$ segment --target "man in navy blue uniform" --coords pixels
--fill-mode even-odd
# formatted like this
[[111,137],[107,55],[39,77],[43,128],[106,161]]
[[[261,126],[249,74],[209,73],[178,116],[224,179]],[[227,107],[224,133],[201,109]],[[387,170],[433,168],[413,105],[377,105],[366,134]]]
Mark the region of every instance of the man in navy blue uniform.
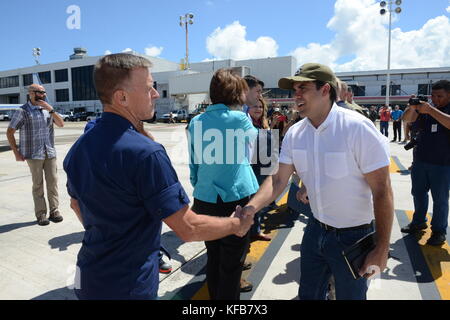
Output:
[[432,87],[432,105],[423,101],[418,105],[411,105],[408,111],[405,111],[404,118],[407,122],[414,122],[412,129],[417,131],[417,144],[414,149],[413,162],[411,171],[412,189],[415,210],[412,222],[400,231],[407,233],[413,233],[427,228],[426,219],[429,198],[428,193],[431,189],[433,200],[433,214],[431,224],[432,236],[427,240],[428,245],[440,246],[445,243],[448,223],[450,175],[450,81],[442,80],[435,83]]
[[151,63],[145,58],[130,54],[115,54],[102,57],[95,66],[94,75],[96,90],[104,108],[101,121],[79,138],[64,159],[64,169],[67,174],[67,187],[71,200],[71,206],[86,230],[77,261],[80,282],[75,291],[79,299],[156,299],[159,281],[159,257],[162,220],[184,241],[202,241],[213,240],[233,234],[243,237],[253,222],[253,217],[233,217],[221,218],[195,214],[188,208],[189,199],[180,183],[163,146],[153,141],[143,127],[142,120],[152,118],[154,110],[154,101],[160,96],[153,86],[153,81],[150,71]]

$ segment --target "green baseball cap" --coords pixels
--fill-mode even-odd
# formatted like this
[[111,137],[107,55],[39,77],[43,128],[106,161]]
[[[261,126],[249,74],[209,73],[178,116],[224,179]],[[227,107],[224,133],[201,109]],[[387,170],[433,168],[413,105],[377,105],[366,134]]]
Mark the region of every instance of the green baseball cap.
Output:
[[300,67],[297,71],[294,76],[290,77],[286,77],[279,80],[278,84],[279,88],[288,90],[292,90],[294,82],[317,81],[317,80],[322,81],[328,83],[336,89],[337,87],[337,79],[335,75],[331,69],[327,66],[317,63],[306,63]]

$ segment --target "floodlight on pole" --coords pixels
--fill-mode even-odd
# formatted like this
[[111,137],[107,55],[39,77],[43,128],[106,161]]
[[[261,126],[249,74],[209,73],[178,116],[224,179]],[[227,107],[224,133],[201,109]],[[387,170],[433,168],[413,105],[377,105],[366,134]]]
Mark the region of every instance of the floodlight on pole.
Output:
[[[381,1],[379,5],[383,8],[380,10],[380,14],[383,15],[387,13],[389,13],[389,26],[388,49],[388,58],[387,67],[386,90],[386,105],[389,106],[390,98],[390,70],[391,48],[391,34],[392,18],[392,14],[393,12],[399,14],[403,11],[402,10],[400,6],[402,4],[402,0],[396,0],[395,2],[391,0],[387,1]],[[394,3],[397,7],[393,11],[393,7]]]
[[188,36],[188,25],[191,25],[195,22],[193,21],[194,15],[191,13],[187,13],[183,16],[180,16],[180,20],[179,23],[181,27],[185,26],[186,44],[186,54],[184,66],[184,70],[190,69],[189,68],[189,55]]
[[39,48],[33,48],[32,53],[35,59],[36,64],[38,65],[40,64],[39,60],[41,53],[41,49]]

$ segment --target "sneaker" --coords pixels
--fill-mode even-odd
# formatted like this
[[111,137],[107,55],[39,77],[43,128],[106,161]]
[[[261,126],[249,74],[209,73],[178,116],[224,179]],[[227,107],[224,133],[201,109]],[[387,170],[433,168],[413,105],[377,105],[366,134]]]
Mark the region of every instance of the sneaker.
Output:
[[406,226],[402,228],[401,227],[401,232],[406,233],[413,233],[417,232],[421,230],[427,229],[427,227],[428,227],[426,223],[418,224],[418,225],[410,223]]
[[446,241],[446,235],[443,233],[434,233],[434,231],[429,239],[428,238],[427,245],[435,246],[439,246],[443,245]]
[[63,218],[58,211],[54,211],[56,212],[51,213],[49,219],[51,221],[55,223],[57,223],[63,221]]
[[165,274],[167,274],[171,272],[172,270],[172,265],[166,262],[161,258],[159,261],[159,272]]
[[248,292],[252,291],[253,287],[252,283],[246,280],[241,278],[240,283],[240,292]]
[[49,224],[50,223],[48,219],[46,218],[46,214],[44,214],[40,215],[37,219],[37,221],[38,225],[43,226],[45,226]]

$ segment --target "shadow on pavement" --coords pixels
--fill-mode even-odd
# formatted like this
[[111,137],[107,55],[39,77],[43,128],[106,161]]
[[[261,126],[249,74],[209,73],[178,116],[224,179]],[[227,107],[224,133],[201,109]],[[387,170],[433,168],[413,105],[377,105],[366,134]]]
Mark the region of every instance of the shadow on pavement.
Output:
[[17,229],[34,225],[38,225],[36,221],[30,221],[32,222],[17,223],[6,225],[0,226],[0,234],[3,233],[9,232]]
[[70,289],[66,287],[56,289],[45,293],[36,297],[35,297],[30,300],[78,300],[73,290]]
[[50,242],[48,242],[52,249],[59,248],[59,251],[66,251],[69,246],[74,244],[81,243],[83,239],[84,233],[84,231],[81,232],[73,233],[53,238],[48,241]]

